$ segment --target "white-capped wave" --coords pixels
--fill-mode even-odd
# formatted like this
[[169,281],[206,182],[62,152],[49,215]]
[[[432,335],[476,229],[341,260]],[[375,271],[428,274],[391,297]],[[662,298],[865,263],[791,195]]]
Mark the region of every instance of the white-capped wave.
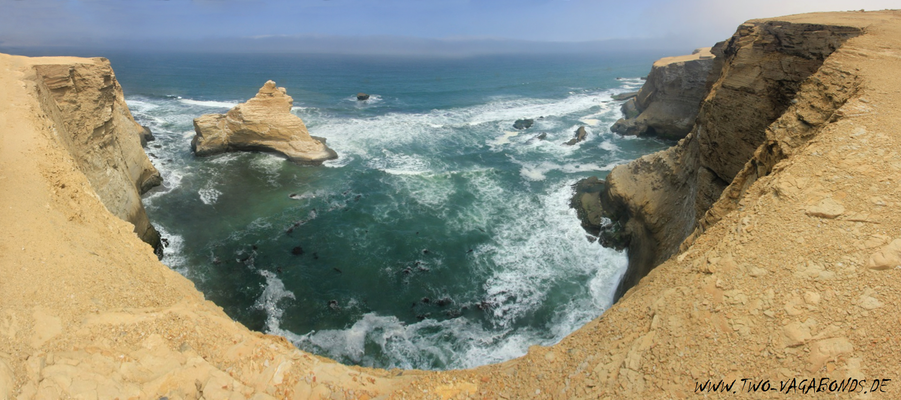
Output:
[[215,204],[222,192],[211,187],[206,187],[198,190],[198,194],[201,200],[204,204],[209,205]]
[[178,101],[188,105],[204,107],[209,108],[220,108],[229,109],[240,103],[237,101],[205,101],[179,98]]
[[186,258],[184,254],[184,238],[171,232],[164,226],[155,223],[154,226],[160,234],[163,244],[163,257],[161,261],[170,268],[185,276],[188,276],[188,266],[186,265]]
[[262,293],[257,299],[254,305],[254,308],[265,312],[267,316],[266,323],[266,329],[270,332],[276,332],[280,330],[280,323],[284,313],[284,308],[278,304],[286,299],[295,299],[294,293],[286,289],[283,281],[270,271],[259,269],[257,273],[264,277],[266,282]]

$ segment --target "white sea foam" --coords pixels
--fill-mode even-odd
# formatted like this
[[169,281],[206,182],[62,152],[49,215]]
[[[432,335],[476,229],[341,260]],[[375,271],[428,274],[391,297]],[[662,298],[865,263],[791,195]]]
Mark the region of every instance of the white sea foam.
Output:
[[619,147],[614,144],[609,140],[605,140],[600,144],[600,148],[604,150],[609,152],[613,152],[619,150]]
[[237,101],[231,101],[227,102],[221,101],[204,101],[188,99],[183,99],[179,98],[179,102],[189,105],[210,108],[220,108],[229,109],[240,103]]
[[509,144],[511,143],[510,139],[519,135],[521,132],[513,131],[505,131],[504,134],[495,140],[488,143],[489,145],[494,146],[500,146],[505,144]]
[[184,247],[184,238],[171,232],[165,227],[159,224],[154,224],[154,226],[160,234],[161,238],[165,240],[163,250],[163,257],[161,261],[170,268],[180,273],[181,275],[188,276],[188,266],[186,265],[186,258],[183,253]]
[[132,113],[145,113],[155,109],[159,107],[159,105],[148,102],[132,98],[127,100],[128,107]]
[[294,293],[286,289],[284,282],[271,272],[266,270],[256,270],[266,281],[262,294],[257,299],[254,305],[254,308],[265,312],[267,316],[266,323],[266,329],[270,332],[276,332],[280,330],[280,323],[284,313],[284,308],[280,307],[279,303],[286,299],[295,299]]
[[371,168],[380,170],[393,175],[421,175],[431,172],[430,162],[421,156],[415,155],[395,153],[387,150],[382,150],[382,157],[371,160],[368,164]]
[[[485,139],[472,134],[471,127],[487,124],[496,125],[500,132],[508,131],[515,120],[527,116],[535,117],[535,124],[530,131],[538,131],[563,128],[555,118],[576,113],[588,113],[592,115],[605,112],[611,107],[600,102],[610,97],[607,92],[587,94],[576,94],[566,98],[554,100],[523,98],[498,100],[470,107],[445,110],[436,110],[426,113],[392,113],[370,118],[356,118],[328,119],[315,126],[315,134],[328,138],[330,146],[343,156],[356,155],[368,159],[376,157],[372,152],[376,149],[392,149],[406,147],[416,144],[424,146],[437,143],[453,148],[485,143]],[[534,116],[545,116],[541,120]],[[514,136],[507,136],[508,141]]]
[[205,187],[198,190],[198,194],[201,200],[204,204],[209,205],[215,204],[222,192],[211,187]]
[[[494,314],[494,323],[500,326],[508,326],[543,303],[553,283],[569,276],[584,274],[615,274],[624,266],[625,256],[587,241],[574,211],[567,206],[572,193],[568,184],[534,202],[529,196],[514,197],[505,199],[511,208],[518,210],[530,209],[534,211],[517,218],[504,219],[496,231],[494,242],[482,254],[490,259],[492,265],[491,276],[485,283],[485,289]],[[600,303],[612,299],[612,292],[593,294],[593,301]],[[578,326],[569,326],[568,330],[573,330]],[[595,316],[602,311],[597,308]],[[483,258],[481,262],[490,261]]]
[[261,172],[265,175],[268,183],[274,186],[278,184],[277,179],[280,173],[281,169],[285,164],[285,159],[276,155],[265,153],[255,154],[250,163],[251,168]]

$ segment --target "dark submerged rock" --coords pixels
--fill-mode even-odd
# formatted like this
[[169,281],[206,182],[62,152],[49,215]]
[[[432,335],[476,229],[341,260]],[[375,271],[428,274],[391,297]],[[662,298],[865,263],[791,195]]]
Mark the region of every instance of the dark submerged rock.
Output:
[[514,122],[513,127],[518,130],[527,129],[531,127],[533,125],[534,121],[533,119],[519,119]]

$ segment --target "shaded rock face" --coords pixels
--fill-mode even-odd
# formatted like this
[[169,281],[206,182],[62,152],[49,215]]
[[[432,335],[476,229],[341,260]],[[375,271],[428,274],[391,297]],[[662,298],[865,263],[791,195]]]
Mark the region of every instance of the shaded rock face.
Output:
[[706,92],[707,82],[714,63],[714,57],[709,48],[696,49],[693,55],[663,58],[655,62],[643,86],[636,96],[628,100],[622,107],[624,118],[620,119],[611,127],[611,131],[625,135],[654,136],[672,140],[684,138],[691,130],[701,102]]
[[157,254],[161,254],[161,238],[157,230],[151,225],[141,201],[140,195],[163,181],[160,174],[151,163],[142,147],[146,129],[135,122],[124,100],[123,92],[107,59],[95,58],[86,63],[34,65],[37,94],[44,112],[54,121],[55,133],[84,173],[99,197],[109,211],[118,217],[133,224],[135,233],[145,242],[153,246]]
[[834,114],[855,91],[858,85],[853,74],[823,64],[827,57],[849,39],[862,33],[858,28],[767,21],[744,23],[730,40],[718,44],[711,51],[717,55],[710,87],[701,104],[695,125],[690,134],[671,148],[614,168],[607,177],[600,199],[605,215],[622,225],[629,242],[630,266],[617,291],[617,299],[652,269],[676,253],[706,228],[736,207],[745,190],[757,179],[770,173],[774,165],[815,135],[818,127],[833,118]]
[[265,151],[279,153],[294,162],[317,165],[326,160],[337,158],[337,154],[325,145],[325,139],[310,136],[305,125],[301,119],[290,112],[293,101],[284,88],[276,87],[275,82],[269,80],[259,91],[255,97],[234,107],[225,114],[206,114],[194,119],[195,136],[191,143],[192,149],[197,156],[206,156],[231,151]]
[[142,147],[146,147],[147,143],[155,140],[155,137],[154,137],[150,128],[146,126],[142,126],[143,131],[140,136],[141,142]]
[[563,144],[570,145],[574,145],[582,141],[584,141],[587,136],[587,132],[584,126],[580,126],[575,132],[573,138]]
[[606,218],[599,194],[604,190],[605,182],[595,177],[589,177],[579,181],[573,186],[574,192],[570,205],[577,213],[583,228],[590,234],[589,241],[599,240],[603,246],[622,250],[627,245],[626,238],[621,226],[608,218]]

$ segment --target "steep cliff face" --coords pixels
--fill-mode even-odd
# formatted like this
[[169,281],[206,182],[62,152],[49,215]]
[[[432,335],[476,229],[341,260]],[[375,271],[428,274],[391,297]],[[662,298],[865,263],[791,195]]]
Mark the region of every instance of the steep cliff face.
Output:
[[[606,190],[601,196],[606,210],[621,223],[630,238],[630,267],[616,295],[621,295],[651,269],[677,252],[681,243],[695,230],[700,220],[760,147],[768,141],[767,130],[797,99],[799,91],[820,68],[826,58],[850,38],[862,33],[861,29],[853,27],[772,21],[743,23],[730,40],[717,44],[712,51],[717,57],[712,68],[715,79],[703,100],[692,132],[675,146],[662,152],[643,157],[628,164],[614,168],[608,176]],[[801,113],[807,116],[798,123],[804,126],[814,126],[843,104],[854,90],[853,82],[832,79],[834,74],[821,71],[828,80],[817,77],[813,80],[829,87],[823,95],[829,97],[829,102],[820,102],[822,110]],[[705,226],[715,221],[715,211],[700,224]]]
[[625,135],[652,136],[675,140],[685,137],[691,130],[701,102],[707,90],[710,73],[714,64],[714,57],[709,48],[696,49],[692,55],[662,58],[654,63],[645,83],[636,96],[628,100],[622,107],[625,116],[611,127],[611,131]]
[[141,201],[140,195],[161,182],[161,177],[146,155],[141,144],[146,130],[135,122],[124,100],[123,92],[107,59],[95,58],[80,63],[62,64],[34,64],[36,88],[43,111],[55,122],[54,132],[69,151],[89,180],[95,192],[113,214],[133,224],[135,233],[143,240],[156,249],[160,248],[160,235],[150,223]]

